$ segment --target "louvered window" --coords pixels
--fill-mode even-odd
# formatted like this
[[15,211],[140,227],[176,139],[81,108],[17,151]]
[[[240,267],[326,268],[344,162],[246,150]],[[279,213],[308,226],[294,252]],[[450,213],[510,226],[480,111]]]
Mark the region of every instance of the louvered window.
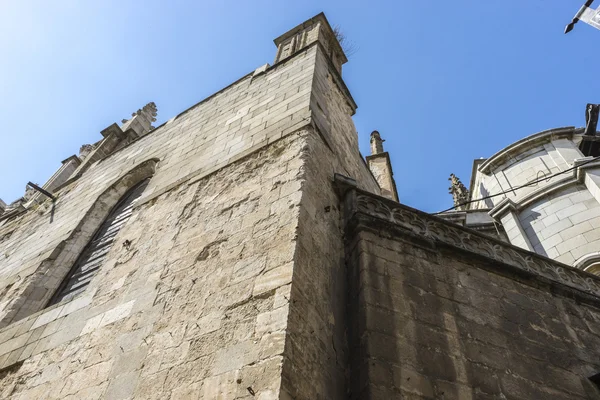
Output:
[[116,236],[132,214],[133,205],[140,198],[150,179],[146,179],[127,192],[113,209],[83,251],[75,263],[73,267],[49,303],[51,305],[74,297],[85,290],[90,282],[104,262],[106,256],[113,244]]

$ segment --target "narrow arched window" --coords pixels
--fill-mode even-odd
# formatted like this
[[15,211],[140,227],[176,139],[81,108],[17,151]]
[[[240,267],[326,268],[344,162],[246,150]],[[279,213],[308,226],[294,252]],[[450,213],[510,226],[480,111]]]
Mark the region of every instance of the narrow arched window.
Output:
[[120,230],[125,224],[131,215],[134,204],[139,198],[148,184],[150,179],[149,178],[140,182],[126,193],[119,201],[111,211],[90,241],[84,249],[50,301],[48,305],[49,306],[74,297],[85,290],[104,262],[105,258],[112,246],[116,237]]

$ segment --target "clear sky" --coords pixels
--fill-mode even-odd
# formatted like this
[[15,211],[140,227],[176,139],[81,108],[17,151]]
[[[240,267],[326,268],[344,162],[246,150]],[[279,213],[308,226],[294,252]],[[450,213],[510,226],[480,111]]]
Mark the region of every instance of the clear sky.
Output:
[[151,100],[158,104],[158,125],[266,62],[272,62],[276,52],[271,40],[322,10],[333,25],[340,26],[358,50],[344,67],[343,76],[359,107],[354,118],[363,154],[367,156],[370,131],[380,130],[391,157],[401,202],[432,213],[451,205],[447,178],[453,171],[468,186],[473,159],[489,156],[518,139],[548,128],[584,125],[585,103],[600,103],[598,71],[600,31],[580,22],[572,33],[564,36],[563,29],[585,0],[456,0],[452,2],[413,0],[375,1],[239,1],[78,1],[22,1],[0,0],[0,197],[8,203],[23,195],[27,180],[43,184],[69,155],[77,154],[81,144],[98,141],[101,129],[120,121]]

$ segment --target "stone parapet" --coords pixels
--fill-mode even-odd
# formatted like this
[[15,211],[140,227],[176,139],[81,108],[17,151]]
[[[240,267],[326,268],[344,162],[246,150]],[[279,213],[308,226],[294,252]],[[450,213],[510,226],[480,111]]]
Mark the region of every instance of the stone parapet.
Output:
[[500,271],[505,270],[508,266],[513,272],[566,288],[572,289],[580,295],[600,303],[600,278],[585,272],[518,247],[487,236],[393,201],[361,190],[357,189],[346,192],[344,203],[346,220],[349,227],[360,222],[360,217],[364,216],[377,219],[390,224],[406,233],[410,233],[424,240],[440,245],[450,246],[497,262]]

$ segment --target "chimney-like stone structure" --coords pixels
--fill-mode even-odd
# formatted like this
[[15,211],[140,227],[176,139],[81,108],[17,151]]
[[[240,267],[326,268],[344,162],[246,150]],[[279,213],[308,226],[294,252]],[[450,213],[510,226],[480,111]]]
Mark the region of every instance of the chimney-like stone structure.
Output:
[[285,59],[302,50],[314,42],[319,42],[325,52],[329,57],[336,71],[341,75],[342,71],[342,65],[348,61],[346,56],[336,36],[335,30],[329,24],[323,13],[321,13],[299,25],[275,39],[274,42],[278,49],[275,60],[275,64]]
[[398,201],[398,196],[389,155],[389,153],[384,151],[383,144],[384,141],[379,132],[375,130],[371,134],[370,142],[371,150],[371,155],[366,157],[367,164],[370,170],[380,187],[382,196]]
[[381,137],[378,131],[373,131],[371,134],[370,144],[371,146],[371,155],[374,155],[379,154],[384,152],[383,148],[383,144],[384,140]]

